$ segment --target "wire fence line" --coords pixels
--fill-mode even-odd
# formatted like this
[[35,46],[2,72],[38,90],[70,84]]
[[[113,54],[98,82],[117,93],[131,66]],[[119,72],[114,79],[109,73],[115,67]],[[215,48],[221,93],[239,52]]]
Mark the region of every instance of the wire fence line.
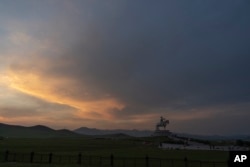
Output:
[[13,162],[28,163],[51,164],[78,164],[79,166],[98,167],[227,167],[228,165],[227,161],[206,161],[188,160],[187,158],[181,159],[177,159],[155,158],[147,156],[138,158],[134,157],[133,158],[125,157],[117,157],[112,154],[106,157],[100,156],[84,155],[80,153],[75,155],[67,155],[48,153],[37,153],[33,152],[27,153],[18,153],[7,151],[2,154],[1,162]]

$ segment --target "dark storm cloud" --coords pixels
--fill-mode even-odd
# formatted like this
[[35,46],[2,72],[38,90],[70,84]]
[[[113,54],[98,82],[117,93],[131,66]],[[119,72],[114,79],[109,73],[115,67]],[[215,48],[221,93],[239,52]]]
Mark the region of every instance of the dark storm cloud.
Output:
[[91,22],[87,28],[87,31],[82,34],[82,38],[65,54],[64,58],[68,61],[72,61],[73,66],[65,69],[55,69],[56,75],[65,74],[77,79],[85,83],[97,92],[107,92],[128,105],[142,106],[146,106],[150,108],[167,107],[187,107],[208,106],[222,104],[228,104],[249,101],[249,85],[250,81],[249,76],[249,64],[250,60],[249,53],[250,33],[248,33],[250,26],[250,21],[249,2],[245,1],[236,2],[232,1],[218,1],[201,2],[197,1],[187,2],[184,1],[180,2],[161,1],[157,3],[147,2],[143,3],[129,2],[117,13],[110,13],[103,9],[94,15]]

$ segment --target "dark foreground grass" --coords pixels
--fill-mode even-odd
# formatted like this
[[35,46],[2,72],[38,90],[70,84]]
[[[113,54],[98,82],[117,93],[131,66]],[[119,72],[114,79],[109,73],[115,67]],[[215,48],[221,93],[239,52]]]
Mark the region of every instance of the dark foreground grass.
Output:
[[[46,154],[53,153],[53,155],[71,155],[76,156],[81,152],[83,157],[95,156],[100,157],[110,157],[111,154],[113,154],[115,163],[123,163],[122,160],[119,162],[115,159],[123,158],[145,158],[147,154],[148,158],[155,158],[180,160],[182,164],[185,157],[189,160],[197,161],[197,166],[200,166],[200,161],[222,162],[226,162],[228,159],[228,152],[220,151],[212,151],[190,150],[162,150],[157,147],[160,141],[167,139],[161,138],[132,138],[118,139],[104,138],[82,137],[77,138],[58,138],[36,139],[9,139],[1,140],[0,143],[1,148],[0,153],[0,160],[3,161],[4,159],[4,153],[7,149],[9,152],[20,153],[28,153],[33,152],[42,154],[42,153]],[[32,167],[46,167],[69,166],[68,165],[58,164],[60,165],[54,164],[51,165],[47,164],[32,164],[10,163],[1,163],[0,166],[7,167],[25,167],[23,166]],[[74,167],[75,166],[80,166],[76,164],[71,164],[70,166]],[[155,164],[160,163],[158,160],[155,160]],[[202,164],[203,167],[206,167],[206,164]],[[133,164],[133,160],[131,159],[131,164]],[[162,163],[172,163],[170,162],[163,162]],[[222,164],[221,167],[226,166]],[[183,166],[181,165],[174,165],[177,166]]]

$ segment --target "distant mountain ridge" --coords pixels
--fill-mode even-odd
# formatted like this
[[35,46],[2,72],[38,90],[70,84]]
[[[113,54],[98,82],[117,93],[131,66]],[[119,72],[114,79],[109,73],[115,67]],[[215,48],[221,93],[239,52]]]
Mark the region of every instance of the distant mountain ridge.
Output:
[[80,134],[89,135],[104,135],[119,134],[123,134],[135,137],[144,137],[151,136],[153,133],[153,131],[147,130],[137,130],[135,129],[131,130],[119,129],[111,130],[107,130],[92,128],[85,127],[81,127],[81,128],[76,129],[73,131]]
[[39,125],[28,127],[17,125],[11,125],[0,123],[0,136],[6,138],[40,138],[59,137],[74,137],[81,136],[81,135],[71,131],[65,129],[59,130],[55,130],[45,126],[41,125]]
[[[146,137],[151,136],[154,132],[155,131],[145,130],[135,130],[137,129],[129,130],[124,129],[106,130],[93,128],[83,127],[73,130],[73,131],[65,129],[55,130],[46,126],[40,125],[31,126],[29,127],[17,125],[10,125],[2,123],[0,123],[0,137],[6,138],[10,137],[11,138],[35,138],[66,137],[78,137],[86,135],[91,136],[99,136],[99,137],[107,135],[110,137],[126,137],[130,136],[135,137]],[[250,141],[250,135],[232,135],[228,136],[222,135],[199,135],[183,133],[172,133],[175,135],[190,138],[206,140],[237,140],[237,139]]]

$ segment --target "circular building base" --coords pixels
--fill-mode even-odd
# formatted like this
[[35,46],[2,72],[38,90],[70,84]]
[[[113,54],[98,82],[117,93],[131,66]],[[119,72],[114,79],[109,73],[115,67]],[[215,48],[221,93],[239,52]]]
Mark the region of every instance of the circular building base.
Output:
[[172,133],[168,130],[155,130],[155,132],[151,135],[154,136],[170,136],[171,134]]

